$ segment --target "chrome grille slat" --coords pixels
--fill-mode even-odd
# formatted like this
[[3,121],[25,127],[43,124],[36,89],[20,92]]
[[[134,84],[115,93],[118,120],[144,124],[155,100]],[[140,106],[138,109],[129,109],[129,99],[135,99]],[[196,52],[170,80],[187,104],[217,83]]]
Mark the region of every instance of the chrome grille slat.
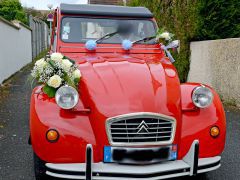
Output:
[[[150,134],[163,133],[171,133],[171,131],[167,131],[165,132],[156,132],[142,133],[137,133],[140,134]],[[125,133],[111,133],[113,134],[117,134],[115,135],[120,134],[127,134]],[[135,133],[128,133],[128,135],[131,134],[137,134]]]
[[147,113],[133,113],[119,116],[108,119],[106,124],[108,136],[111,145],[127,146],[130,145],[146,145],[167,144],[172,144],[175,134],[176,124],[176,120],[171,117],[159,114],[153,113]]
[[[156,136],[150,136],[148,137],[132,137],[132,139],[156,139]],[[128,137],[115,137],[112,139],[128,139]],[[167,138],[171,136],[160,136],[162,137],[157,137],[160,138]]]
[[[173,127],[159,127],[155,128],[156,127],[152,128],[148,128],[151,129],[167,129],[165,128],[169,129]],[[113,129],[124,129],[122,128],[110,128]],[[126,128],[129,129],[137,129],[135,128]]]
[[[152,125],[165,124],[170,124],[171,126],[171,123],[167,122],[163,122],[165,123],[149,123],[147,124]],[[120,123],[113,123],[115,124],[111,124],[115,126],[116,125],[124,125],[126,124]],[[140,125],[137,123],[129,123],[127,125]]]

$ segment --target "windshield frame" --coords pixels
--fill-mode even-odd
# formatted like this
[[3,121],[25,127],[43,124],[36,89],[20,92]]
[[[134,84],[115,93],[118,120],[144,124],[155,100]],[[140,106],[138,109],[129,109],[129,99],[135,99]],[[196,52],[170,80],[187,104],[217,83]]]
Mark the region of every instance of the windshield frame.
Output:
[[[92,19],[107,19],[105,20],[111,19],[116,20],[114,19],[119,20],[141,20],[150,21],[153,25],[155,32],[157,32],[158,27],[155,21],[151,18],[134,18],[128,17],[130,18],[120,17],[101,17],[103,16],[98,17],[94,16],[95,17],[89,16],[77,16],[65,15],[61,17],[61,19],[59,27],[59,38],[63,43],[70,44],[84,44],[87,42],[67,42],[62,39],[62,34],[63,20],[66,18],[81,18],[85,19],[83,18]],[[136,43],[137,46],[137,44],[142,45],[154,45],[158,43],[156,43],[148,44],[140,43]],[[121,43],[101,43],[103,42],[99,43],[100,44],[113,44],[118,45],[118,44],[120,45]]]

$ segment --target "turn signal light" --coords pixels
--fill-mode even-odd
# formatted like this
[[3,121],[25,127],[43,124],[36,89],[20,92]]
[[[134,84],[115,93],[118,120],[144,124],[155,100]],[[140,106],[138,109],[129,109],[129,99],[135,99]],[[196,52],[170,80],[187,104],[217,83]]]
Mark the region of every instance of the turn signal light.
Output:
[[210,131],[211,136],[215,138],[215,137],[219,136],[220,132],[219,128],[216,126],[215,126],[211,128]]
[[57,141],[59,138],[59,134],[57,130],[51,129],[47,131],[46,136],[47,140],[52,143]]

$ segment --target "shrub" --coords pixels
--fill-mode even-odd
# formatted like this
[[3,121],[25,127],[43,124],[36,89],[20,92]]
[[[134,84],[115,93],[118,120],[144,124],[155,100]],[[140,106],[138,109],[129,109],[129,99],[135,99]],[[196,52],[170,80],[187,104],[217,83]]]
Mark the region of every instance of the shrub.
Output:
[[0,0],[0,16],[1,16],[9,21],[16,20],[18,20],[26,24],[27,24],[27,18],[22,6],[21,7],[21,2],[20,4],[19,0]]
[[200,11],[199,18],[201,18],[201,24],[199,27],[199,33],[193,38],[196,40],[207,40],[218,39],[231,38],[240,37],[240,1],[238,0],[214,0],[208,1],[206,0],[202,0],[202,5]]

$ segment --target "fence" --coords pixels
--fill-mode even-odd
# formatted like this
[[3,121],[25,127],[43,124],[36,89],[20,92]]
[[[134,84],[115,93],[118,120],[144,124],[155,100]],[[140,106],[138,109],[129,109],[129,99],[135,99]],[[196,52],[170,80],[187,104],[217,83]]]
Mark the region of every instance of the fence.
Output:
[[24,66],[32,61],[32,57],[31,36],[31,29],[25,25],[21,23],[17,22],[12,23],[0,17],[0,84],[6,79]]
[[239,47],[240,49],[240,38],[234,38],[232,39],[227,39],[207,41],[193,42],[191,44],[191,56],[190,71],[188,77],[188,81],[194,81],[208,84],[215,88],[222,98],[226,102],[240,106],[240,54]]
[[40,53],[48,48],[49,42],[49,29],[46,23],[39,19],[35,18],[31,16],[29,16],[29,25],[32,30],[32,57],[34,58]]

